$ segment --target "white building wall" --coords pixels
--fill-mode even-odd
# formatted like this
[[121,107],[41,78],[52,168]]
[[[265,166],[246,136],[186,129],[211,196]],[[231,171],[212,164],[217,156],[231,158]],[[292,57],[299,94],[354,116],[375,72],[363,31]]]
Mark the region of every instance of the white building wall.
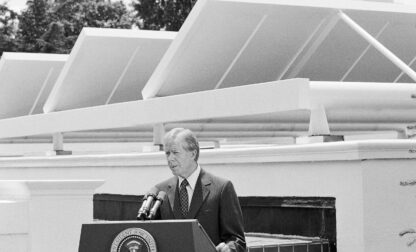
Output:
[[[380,251],[411,251],[415,248],[406,246],[409,237],[400,237],[399,233],[407,228],[416,228],[416,216],[414,212],[416,189],[416,152],[416,141],[407,140],[346,142],[260,148],[202,150],[200,163],[203,168],[218,175],[232,180],[239,196],[291,196],[336,197],[336,213],[337,245],[338,251],[361,251],[365,252]],[[136,195],[143,194],[153,185],[171,176],[162,151],[157,153],[54,157],[4,158],[0,160],[0,178],[5,179],[27,179],[106,180],[106,183],[97,189],[95,193],[106,193]],[[69,215],[69,211],[62,214]]]

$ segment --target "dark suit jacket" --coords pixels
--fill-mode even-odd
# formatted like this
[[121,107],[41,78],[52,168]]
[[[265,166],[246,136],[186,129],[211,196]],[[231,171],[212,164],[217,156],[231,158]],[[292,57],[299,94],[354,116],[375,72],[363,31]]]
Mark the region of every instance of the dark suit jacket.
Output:
[[[241,252],[246,250],[246,246],[244,234],[242,213],[237,196],[231,181],[220,178],[208,173],[201,169],[194,191],[187,219],[197,219],[203,227],[215,245],[217,245],[221,242],[227,243],[233,251]],[[184,219],[181,213],[179,199],[178,178],[175,176],[155,186],[160,190],[166,192],[166,196],[157,216],[158,219]]]

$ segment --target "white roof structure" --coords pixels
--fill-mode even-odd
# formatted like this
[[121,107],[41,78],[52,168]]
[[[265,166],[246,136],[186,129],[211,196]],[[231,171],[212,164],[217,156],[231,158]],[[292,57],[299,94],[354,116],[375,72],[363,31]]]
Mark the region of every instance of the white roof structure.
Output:
[[141,99],[140,91],[144,86],[176,34],[175,32],[168,32],[116,29],[84,28],[79,36],[63,69],[44,107],[45,112],[73,109]]
[[67,55],[46,54],[34,53],[15,53],[5,52],[0,59],[0,119],[16,117],[42,113],[42,108],[61,70],[67,59]]
[[[44,134],[52,132],[60,132],[130,127],[137,125],[151,125],[161,123],[187,121],[211,118],[223,118],[246,115],[253,115],[286,111],[308,109],[308,81],[304,79],[280,81],[278,86],[275,82],[258,84],[230,89],[206,91],[147,100],[134,101],[83,108],[16,118],[5,119],[0,121],[0,138]],[[290,101],[284,98],[289,96],[291,97]],[[34,129],[33,125],[39,126]]]
[[416,48],[411,44],[416,38],[416,7],[390,3],[349,1],[263,0],[199,0],[178,34],[149,31],[132,31],[84,28],[44,107],[45,114],[0,120],[0,138],[16,137],[63,132],[98,130],[177,123],[193,125],[202,130],[215,123],[217,129],[223,125],[232,136],[232,126],[262,131],[262,124],[284,124],[283,131],[305,131],[304,124],[309,124],[309,135],[330,135],[330,130],[343,131],[403,130],[416,121],[416,95],[415,74]]

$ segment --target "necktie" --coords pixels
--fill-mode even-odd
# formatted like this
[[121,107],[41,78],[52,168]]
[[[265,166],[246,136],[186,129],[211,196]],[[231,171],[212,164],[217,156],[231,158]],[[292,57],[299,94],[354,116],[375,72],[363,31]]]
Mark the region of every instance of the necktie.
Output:
[[181,210],[183,216],[186,217],[186,216],[188,212],[188,193],[186,187],[186,186],[190,184],[188,182],[186,179],[181,182],[179,194],[180,198]]

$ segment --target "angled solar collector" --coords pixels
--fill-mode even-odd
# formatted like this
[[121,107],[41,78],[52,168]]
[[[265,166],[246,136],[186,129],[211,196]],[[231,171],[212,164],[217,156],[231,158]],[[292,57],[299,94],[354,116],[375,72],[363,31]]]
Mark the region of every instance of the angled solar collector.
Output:
[[140,92],[176,34],[175,32],[167,32],[134,30],[118,29],[84,28],[79,36],[61,73],[44,107],[45,112],[57,111],[137,100],[142,98]]
[[0,119],[16,117],[42,113],[42,108],[58,76],[68,57],[67,55],[32,53],[18,53],[4,52],[0,60]]
[[[186,21],[177,37],[168,50],[144,89],[142,93],[146,98],[257,83],[293,78],[307,78],[314,81],[394,82],[401,72],[395,65],[372,47],[366,50],[369,43],[340,19],[338,12],[343,11],[374,36],[378,35],[379,40],[405,62],[410,62],[416,55],[416,47],[412,45],[416,38],[416,31],[413,27],[416,23],[416,7],[385,3],[350,1],[316,1],[262,0],[257,1],[241,0],[220,0],[216,1],[199,1]],[[406,76],[402,76],[398,82],[414,82]]]

